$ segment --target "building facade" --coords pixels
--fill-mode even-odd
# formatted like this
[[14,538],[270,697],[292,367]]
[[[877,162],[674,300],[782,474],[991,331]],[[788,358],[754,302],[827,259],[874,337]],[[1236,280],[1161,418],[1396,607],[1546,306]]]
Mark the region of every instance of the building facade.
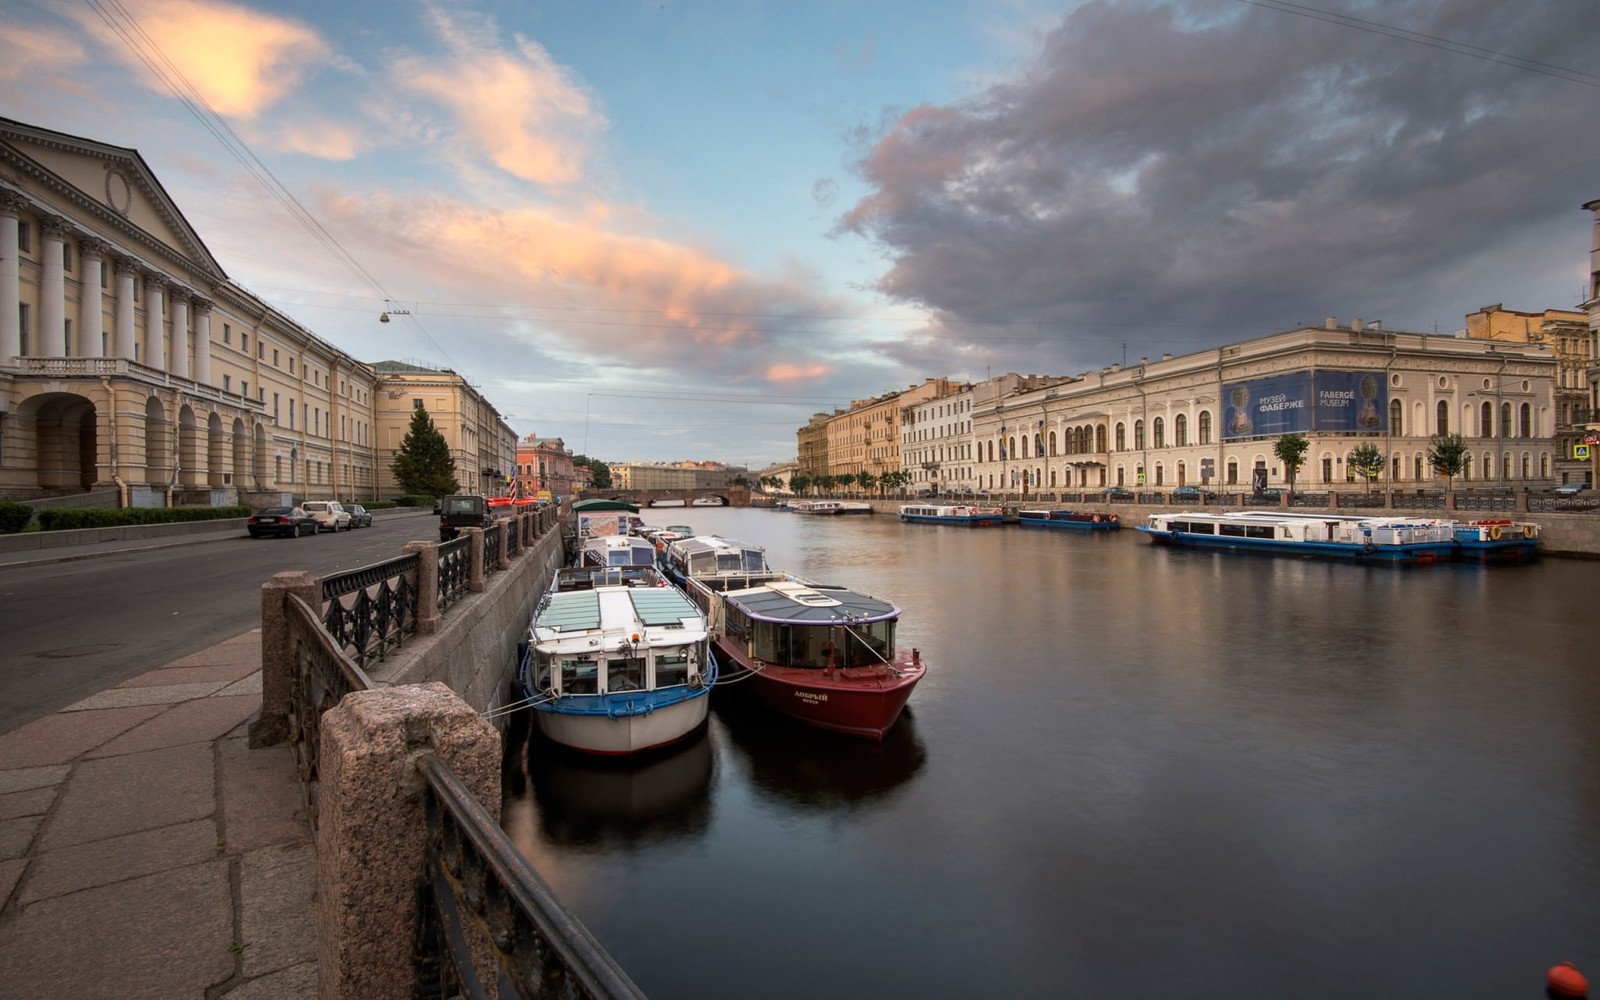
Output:
[[547,491],[557,497],[569,496],[577,491],[573,454],[559,437],[543,438],[531,434],[524,437],[517,446],[516,474],[519,496],[533,496],[542,491]]
[[375,418],[378,427],[379,495],[385,497],[399,496],[404,492],[392,473],[392,463],[409,429],[414,411],[424,408],[449,447],[460,492],[493,496],[505,493],[517,461],[517,436],[496,410],[465,378],[447,369],[434,369],[397,361],[383,361],[372,366],[378,379]]
[[1590,373],[1596,358],[1588,316],[1584,311],[1548,309],[1541,313],[1529,313],[1506,310],[1497,303],[1466,316],[1466,335],[1475,339],[1548,344],[1554,353],[1557,367],[1555,390],[1555,424],[1556,454],[1554,476],[1560,482],[1588,480],[1592,459],[1584,457],[1588,424],[1594,422]]

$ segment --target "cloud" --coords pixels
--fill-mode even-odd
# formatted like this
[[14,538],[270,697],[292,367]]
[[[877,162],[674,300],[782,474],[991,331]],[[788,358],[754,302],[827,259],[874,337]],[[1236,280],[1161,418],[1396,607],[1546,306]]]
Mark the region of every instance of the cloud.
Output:
[[595,101],[536,41],[518,37],[514,50],[505,51],[491,23],[434,6],[429,9],[432,22],[446,50],[445,55],[413,55],[396,60],[392,76],[397,87],[429,99],[451,111],[459,137],[484,152],[497,167],[521,179],[544,185],[570,185],[582,180],[593,137],[607,124]]
[[[128,0],[119,6],[135,23],[134,37],[147,37],[159,45],[159,53],[145,51],[145,55],[162,65],[165,74],[179,73],[219,115],[251,119],[290,94],[312,68],[330,58],[328,47],[317,32],[301,22],[241,6],[204,0]],[[135,69],[150,89],[164,94],[168,90],[124,40],[93,13],[74,7],[68,13],[87,31],[100,40],[112,56]]]
[[45,74],[53,75],[80,65],[86,58],[85,50],[77,41],[63,32],[40,27],[17,24],[0,24],[0,80],[12,81],[31,80]]
[[[1454,320],[1486,301],[1514,298],[1515,287],[1487,291],[1450,280],[1485,250],[1566,226],[1581,240],[1585,177],[1572,164],[1600,162],[1595,89],[1397,39],[1255,7],[1207,1],[1087,3],[1063,17],[1026,70],[955,105],[912,108],[879,129],[857,169],[872,190],[838,217],[838,231],[865,235],[891,261],[876,288],[894,299],[934,310],[933,333],[1012,363],[1022,347],[1043,342],[1053,363],[1098,366],[1129,335],[1148,350],[1196,348],[1285,328],[1341,310],[1402,321],[1454,296]],[[1383,5],[1382,16],[1433,37],[1492,39],[1495,48],[1566,66],[1594,66],[1600,50],[1592,33],[1573,32],[1552,8],[1512,10],[1486,0],[1450,0],[1433,4]],[[1543,289],[1543,275],[1507,260],[1507,280]]]

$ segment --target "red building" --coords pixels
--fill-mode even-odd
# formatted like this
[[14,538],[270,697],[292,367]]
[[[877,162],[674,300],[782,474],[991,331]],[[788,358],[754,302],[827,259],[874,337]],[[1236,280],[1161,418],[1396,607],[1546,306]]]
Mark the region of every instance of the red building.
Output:
[[542,438],[531,434],[518,441],[516,476],[519,495],[532,496],[543,490],[559,497],[573,494],[575,490],[573,456],[560,438]]

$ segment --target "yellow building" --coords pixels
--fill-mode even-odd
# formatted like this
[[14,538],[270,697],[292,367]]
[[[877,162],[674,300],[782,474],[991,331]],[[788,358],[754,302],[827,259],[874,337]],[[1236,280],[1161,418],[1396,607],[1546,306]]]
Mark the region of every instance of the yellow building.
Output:
[[1548,345],[1554,353],[1556,364],[1554,435],[1556,439],[1555,479],[1560,482],[1585,478],[1594,459],[1582,459],[1588,423],[1593,422],[1589,370],[1595,359],[1594,339],[1586,312],[1575,310],[1548,309],[1538,313],[1511,311],[1495,303],[1465,317],[1468,337],[1475,339]]
[[378,379],[375,418],[378,430],[379,490],[383,497],[397,496],[404,492],[392,474],[392,463],[409,428],[414,410],[424,407],[449,448],[461,492],[494,496],[504,493],[517,464],[517,437],[495,408],[465,379],[449,369],[431,369],[392,360],[372,365]]

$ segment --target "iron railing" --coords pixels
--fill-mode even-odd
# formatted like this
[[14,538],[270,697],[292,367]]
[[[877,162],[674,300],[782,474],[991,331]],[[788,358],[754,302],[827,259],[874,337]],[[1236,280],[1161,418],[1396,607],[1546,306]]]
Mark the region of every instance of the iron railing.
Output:
[[313,828],[317,828],[320,799],[320,723],[324,712],[336,706],[347,693],[374,688],[373,682],[342,650],[336,640],[325,629],[316,612],[295,594],[286,598],[286,618],[293,656],[288,713],[288,739],[309,820]]
[[322,581],[323,625],[343,651],[363,668],[380,661],[404,642],[406,635],[415,635],[418,606],[418,572],[421,557],[414,553],[326,578]]
[[426,781],[427,840],[424,849],[424,869],[419,884],[419,918],[415,942],[416,1000],[461,997],[476,1000],[490,996],[472,960],[465,932],[469,922],[492,947],[498,996],[600,1000],[643,998],[642,992],[572,913],[566,909],[462,781],[429,753],[419,757],[418,767]]
[[496,522],[483,529],[484,565],[484,575],[489,576],[498,570],[502,551],[503,540],[505,533],[504,522]]
[[438,609],[441,614],[468,593],[470,577],[470,559],[469,536],[463,535],[449,541],[441,543],[438,548],[438,592],[437,599]]

